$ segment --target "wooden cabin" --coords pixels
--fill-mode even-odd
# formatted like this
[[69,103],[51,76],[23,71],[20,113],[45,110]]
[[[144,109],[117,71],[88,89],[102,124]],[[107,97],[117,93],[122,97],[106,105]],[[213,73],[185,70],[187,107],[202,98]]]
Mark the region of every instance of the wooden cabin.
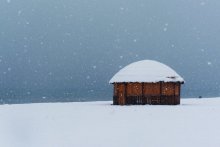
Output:
[[163,64],[156,61],[148,60],[145,60],[133,63],[120,70],[109,82],[114,85],[114,89],[113,102],[114,105],[143,105],[147,104],[154,105],[176,105],[180,104],[181,84],[185,83],[184,82],[183,78],[178,75],[174,70],[167,66]]

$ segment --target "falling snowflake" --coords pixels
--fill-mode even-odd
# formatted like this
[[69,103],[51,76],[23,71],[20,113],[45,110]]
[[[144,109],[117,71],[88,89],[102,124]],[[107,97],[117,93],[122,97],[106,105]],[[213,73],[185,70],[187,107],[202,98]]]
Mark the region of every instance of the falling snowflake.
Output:
[[19,10],[18,12],[18,16],[20,16],[22,12],[22,10]]
[[212,62],[208,61],[207,63],[209,66],[212,65]]
[[92,89],[90,90],[88,91],[90,92],[94,92],[94,90]]
[[166,26],[163,30],[165,33],[167,30]]

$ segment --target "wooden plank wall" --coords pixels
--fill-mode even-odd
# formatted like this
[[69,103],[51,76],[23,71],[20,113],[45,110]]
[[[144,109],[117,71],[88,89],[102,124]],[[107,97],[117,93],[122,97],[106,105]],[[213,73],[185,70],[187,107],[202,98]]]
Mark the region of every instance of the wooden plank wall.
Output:
[[175,95],[175,83],[162,83],[162,95],[165,95],[170,96]]
[[[159,95],[169,95],[167,96],[174,95],[178,95],[180,94],[179,89],[180,84],[178,83],[161,83],[162,85],[162,89],[161,89],[160,85],[161,87],[160,83],[128,83],[126,88],[127,90],[127,96],[142,96],[146,95],[146,96],[150,95],[154,96]],[[162,92],[160,91],[162,90]]]
[[175,86],[175,94],[176,96],[180,96],[180,88],[181,84],[180,83],[176,83]]
[[[181,84],[179,83],[173,83],[169,82],[165,83],[163,82],[159,82],[161,83],[115,83],[114,86],[114,97],[116,97],[118,98],[116,103],[120,105],[125,105],[126,103],[126,98],[129,97],[152,97],[156,97],[151,100],[148,100],[147,102],[144,100],[143,99],[143,103],[148,103],[148,101],[151,101],[157,103],[161,100],[162,103],[179,104],[180,102],[180,88]],[[172,97],[173,95],[173,99],[168,98],[168,97]],[[162,98],[163,96],[164,98],[164,99]],[[167,95],[167,99],[166,97]]]
[[142,94],[142,84],[140,83],[128,83],[127,86],[127,96],[141,96]]
[[144,91],[143,89],[143,95],[147,95],[146,96],[150,95],[155,96],[156,95],[160,95],[160,83],[144,83],[144,88],[143,86]]

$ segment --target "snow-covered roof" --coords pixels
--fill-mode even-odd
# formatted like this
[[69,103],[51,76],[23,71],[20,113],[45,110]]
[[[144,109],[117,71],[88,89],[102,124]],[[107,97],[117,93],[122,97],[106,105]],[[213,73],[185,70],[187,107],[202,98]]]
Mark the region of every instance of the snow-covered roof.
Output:
[[156,61],[150,60],[143,60],[141,61],[135,62],[125,67],[118,72],[113,77],[109,82],[110,83],[132,82],[146,82],[150,83],[163,82],[179,82],[183,83],[184,81],[184,79],[179,75],[171,68],[166,65]]

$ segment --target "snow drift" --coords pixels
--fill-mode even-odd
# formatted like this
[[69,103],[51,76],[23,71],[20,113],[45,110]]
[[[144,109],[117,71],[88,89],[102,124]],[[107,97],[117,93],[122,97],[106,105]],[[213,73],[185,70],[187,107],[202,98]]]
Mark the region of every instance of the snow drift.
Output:
[[148,147],[220,147],[220,119],[219,115],[220,111],[220,98],[214,99],[182,99],[182,105],[176,106],[151,106],[147,105],[141,106],[114,106],[110,104],[113,102],[95,102],[73,103],[35,104],[11,105],[0,105],[0,112],[1,119],[0,124],[0,146],[3,147]]

